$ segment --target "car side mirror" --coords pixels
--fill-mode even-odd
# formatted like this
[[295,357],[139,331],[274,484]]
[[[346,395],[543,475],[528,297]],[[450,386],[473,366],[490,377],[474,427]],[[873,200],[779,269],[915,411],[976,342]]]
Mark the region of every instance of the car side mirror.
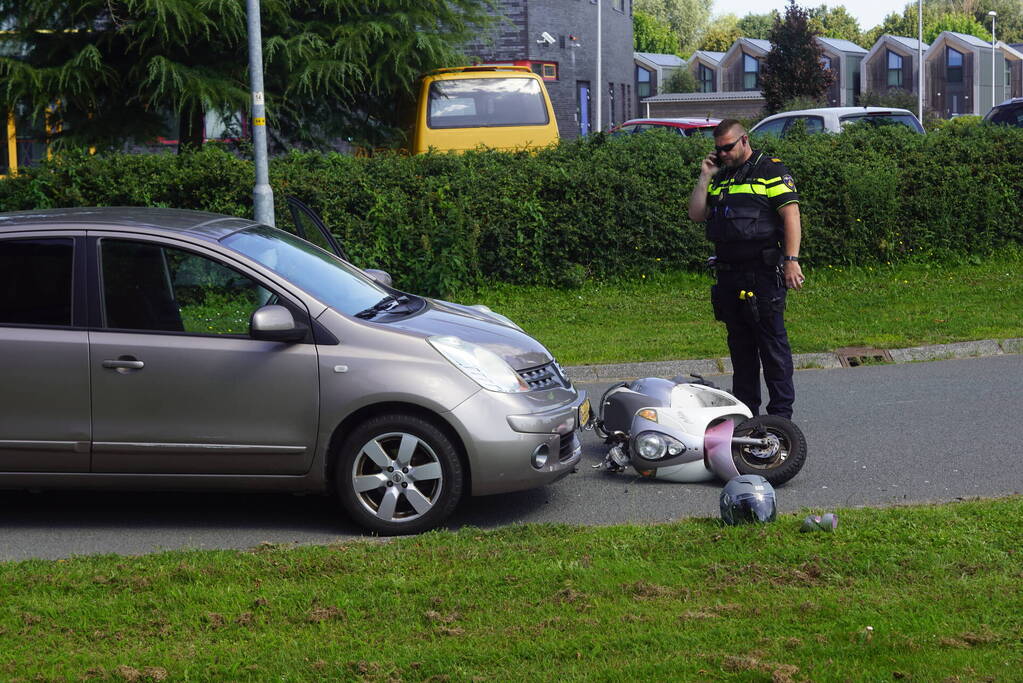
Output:
[[297,342],[306,338],[307,330],[297,326],[292,314],[286,307],[279,305],[265,305],[253,312],[250,321],[250,336],[255,339],[267,341],[286,342]]
[[374,269],[365,269],[364,272],[378,282],[388,287],[392,287],[392,278],[390,274],[382,270]]

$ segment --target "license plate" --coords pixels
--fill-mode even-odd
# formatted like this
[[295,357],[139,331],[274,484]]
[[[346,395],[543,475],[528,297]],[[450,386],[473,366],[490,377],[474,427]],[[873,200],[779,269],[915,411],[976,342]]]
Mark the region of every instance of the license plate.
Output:
[[579,408],[579,428],[585,428],[589,423],[591,415],[591,408],[589,399],[587,397],[582,403]]

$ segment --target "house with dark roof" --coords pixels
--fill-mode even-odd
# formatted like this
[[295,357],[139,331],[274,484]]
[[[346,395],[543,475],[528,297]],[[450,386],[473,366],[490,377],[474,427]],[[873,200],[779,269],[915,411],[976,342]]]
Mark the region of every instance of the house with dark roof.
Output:
[[848,40],[831,38],[817,37],[816,40],[823,52],[822,62],[824,67],[833,71],[836,78],[825,95],[829,106],[854,106],[859,98],[861,83],[860,64],[869,51]]
[[697,83],[697,92],[710,93],[718,91],[720,82],[720,63],[725,53],[721,52],[699,50],[693,53],[688,60],[686,67],[694,77]]
[[771,43],[766,40],[740,37],[736,40],[722,58],[720,63],[721,83],[720,91],[724,92],[751,91],[759,91],[761,87],[760,73],[763,61],[771,49]]
[[642,111],[638,104],[643,98],[650,97],[666,90],[665,85],[675,73],[685,68],[687,62],[682,58],[673,54],[635,52],[633,56],[635,65],[635,80],[636,112]]
[[940,116],[948,118],[960,115],[984,115],[994,103],[1001,102],[1012,94],[1014,64],[1019,62],[1019,52],[1002,43],[996,45],[972,35],[948,31],[940,34],[933,42],[924,57],[926,103]]
[[918,92],[919,74],[919,54],[920,48],[926,54],[928,47],[927,43],[922,44],[914,38],[884,34],[874,44],[861,61],[860,71],[861,93],[874,92],[885,92],[895,89],[899,89],[914,93]]

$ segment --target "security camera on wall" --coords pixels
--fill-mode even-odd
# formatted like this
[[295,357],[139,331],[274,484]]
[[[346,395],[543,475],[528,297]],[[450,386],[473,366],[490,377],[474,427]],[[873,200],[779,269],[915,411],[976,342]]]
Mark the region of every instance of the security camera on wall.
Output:
[[540,37],[537,41],[538,44],[543,45],[551,45],[556,42],[556,38],[549,33],[545,31],[542,32]]

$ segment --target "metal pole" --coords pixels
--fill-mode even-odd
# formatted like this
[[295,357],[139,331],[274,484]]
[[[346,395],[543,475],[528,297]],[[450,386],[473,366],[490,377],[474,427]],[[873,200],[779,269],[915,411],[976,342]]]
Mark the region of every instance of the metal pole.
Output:
[[992,75],[991,94],[991,107],[994,108],[995,104],[995,85],[996,81],[995,72],[995,54],[996,50],[995,27],[995,23],[997,14],[993,9],[988,13],[992,20],[992,50],[991,71]]
[[922,0],[918,0],[918,61],[917,65],[918,71],[918,117],[921,123],[923,123],[923,102],[924,80],[923,49],[923,41]]
[[260,0],[247,0],[249,61],[250,83],[252,98],[252,125],[254,152],[255,182],[253,194],[254,216],[256,221],[271,226],[275,226],[273,195],[268,176],[268,161],[265,112],[265,99],[263,89],[263,65],[261,39]]
[[602,105],[603,93],[602,70],[602,13],[601,8],[604,0],[597,0],[597,35],[596,48],[597,52],[596,59],[596,90],[597,94],[596,101],[596,131],[603,131],[602,120]]

